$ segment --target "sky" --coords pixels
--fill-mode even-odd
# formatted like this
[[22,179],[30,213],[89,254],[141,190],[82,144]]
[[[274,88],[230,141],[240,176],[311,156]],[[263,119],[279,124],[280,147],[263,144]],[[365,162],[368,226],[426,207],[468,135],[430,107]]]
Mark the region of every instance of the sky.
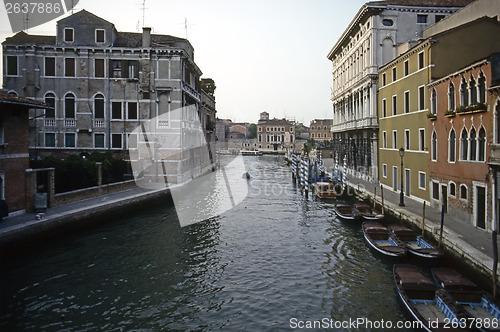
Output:
[[[166,34],[189,39],[195,50],[195,61],[203,73],[202,77],[214,79],[217,88],[215,92],[217,113],[217,118],[228,118],[237,122],[257,122],[261,112],[266,111],[271,117],[292,119],[308,125],[312,119],[332,118],[332,108],[330,97],[332,84],[331,63],[326,56],[363,4],[364,0],[186,0],[179,1],[147,0],[142,11],[144,0],[80,0],[73,11],[84,9],[114,24],[119,32],[137,32],[142,31],[144,13],[144,26],[151,27],[154,34]],[[28,30],[27,34],[56,35],[56,22],[69,14]],[[0,9],[0,41],[13,35],[4,5]]]

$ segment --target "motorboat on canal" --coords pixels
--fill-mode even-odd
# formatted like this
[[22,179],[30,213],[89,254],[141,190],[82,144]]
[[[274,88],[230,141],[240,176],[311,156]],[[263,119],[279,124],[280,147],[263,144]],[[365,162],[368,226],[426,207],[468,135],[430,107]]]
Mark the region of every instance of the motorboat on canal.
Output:
[[364,220],[374,220],[372,221],[380,220],[384,218],[384,214],[374,208],[372,208],[369,204],[362,202],[356,202],[355,204],[354,202],[354,207],[359,213]]
[[246,156],[260,156],[264,154],[260,151],[254,150],[242,150],[241,153],[241,155]]
[[[426,331],[443,331],[450,330],[453,324],[466,320],[467,316],[456,306],[451,298],[445,291],[440,289],[415,266],[411,264],[395,264],[393,268],[394,279],[398,294],[404,305],[415,321],[419,321],[422,327]],[[455,331],[473,331],[464,327],[465,328],[454,328]]]
[[472,281],[454,269],[445,267],[437,267],[430,270],[437,286],[445,290],[453,299],[455,301],[460,304],[465,312],[472,318],[471,321],[482,319],[483,320],[488,319],[491,321],[500,320],[500,307],[493,297],[482,289]]
[[406,247],[391,237],[391,234],[387,228],[387,227],[378,222],[374,221],[367,221],[362,224],[363,234],[364,238],[371,248],[385,257],[395,260],[400,260],[406,256]]
[[335,198],[336,196],[335,188],[334,187],[334,183],[325,181],[319,181],[312,184],[315,195],[319,198]]
[[393,235],[393,237],[401,242],[405,245],[407,249],[409,254],[426,262],[426,263],[435,264],[438,262],[439,258],[445,255],[443,251],[432,244],[426,241],[413,230],[403,225],[399,224],[389,224],[389,229]]
[[343,201],[339,201],[334,204],[334,208],[333,209],[338,218],[339,218],[346,221],[356,221],[360,220],[360,216],[358,211],[355,209],[349,204]]

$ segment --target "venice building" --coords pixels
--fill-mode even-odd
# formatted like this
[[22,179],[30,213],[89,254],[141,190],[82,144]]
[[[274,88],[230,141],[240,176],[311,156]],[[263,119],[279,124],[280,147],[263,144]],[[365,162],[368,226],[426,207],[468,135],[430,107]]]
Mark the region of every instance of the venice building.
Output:
[[369,180],[377,180],[378,148],[378,122],[377,115],[378,71],[380,67],[395,58],[398,46],[412,39],[421,37],[424,30],[473,1],[471,0],[389,0],[367,2],[359,10],[339,39],[326,56],[332,63],[333,86],[331,96],[333,111],[332,140],[335,153],[347,157],[348,172]]
[[[143,33],[118,32],[113,24],[87,11],[82,10],[57,22],[56,36],[38,36],[20,32],[2,42],[5,67],[3,75],[4,89],[11,93],[41,101],[54,106],[54,111],[37,111],[30,115],[30,158],[38,158],[50,155],[62,157],[69,154],[85,154],[94,151],[112,151],[116,157],[129,159],[128,148],[133,149],[140,145],[137,136],[129,133],[146,122],[156,119],[155,129],[177,128],[183,136],[182,129],[191,127],[192,117],[183,111],[179,119],[172,119],[167,115],[174,110],[186,107],[194,108],[209,141],[215,140],[212,134],[215,118],[215,98],[212,90],[202,96],[200,77],[203,73],[194,60],[194,49],[188,40],[172,36],[152,34],[150,28],[143,28]],[[206,163],[201,168],[209,168],[214,159],[212,155],[200,158]],[[185,157],[193,153],[179,153]]]

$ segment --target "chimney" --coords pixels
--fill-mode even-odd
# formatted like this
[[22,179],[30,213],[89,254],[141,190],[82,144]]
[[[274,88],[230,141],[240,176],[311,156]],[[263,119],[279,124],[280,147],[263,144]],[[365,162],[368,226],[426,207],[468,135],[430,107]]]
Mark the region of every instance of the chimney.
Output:
[[142,42],[142,48],[150,48],[151,46],[151,28],[145,27],[143,27]]

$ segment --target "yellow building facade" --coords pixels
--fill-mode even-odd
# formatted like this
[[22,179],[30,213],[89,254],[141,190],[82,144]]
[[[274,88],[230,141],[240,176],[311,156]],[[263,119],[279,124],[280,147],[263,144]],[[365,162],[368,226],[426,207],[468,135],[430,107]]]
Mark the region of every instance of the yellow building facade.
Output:
[[[379,73],[378,111],[379,125],[379,148],[378,173],[380,182],[385,188],[399,193],[402,187],[405,196],[420,201],[429,201],[429,168],[428,128],[429,98],[426,86],[430,81],[431,65],[430,60],[430,40],[426,40],[410,48],[410,44],[403,46],[409,49],[392,61],[380,68]],[[403,158],[399,151],[403,149]]]

